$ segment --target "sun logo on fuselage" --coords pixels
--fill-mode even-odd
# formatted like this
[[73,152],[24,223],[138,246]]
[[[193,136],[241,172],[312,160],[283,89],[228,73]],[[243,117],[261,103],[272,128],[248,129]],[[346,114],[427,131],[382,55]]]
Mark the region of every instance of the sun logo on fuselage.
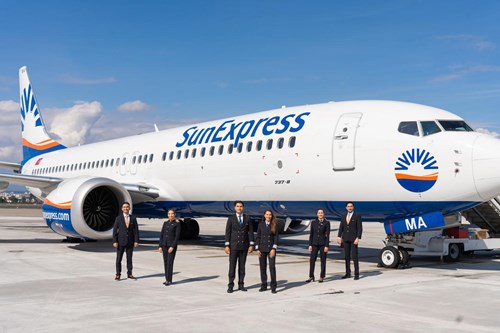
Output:
[[438,168],[436,159],[428,152],[424,149],[415,148],[405,151],[397,160],[395,170],[396,171],[395,175],[398,182],[402,187],[409,191],[418,193],[427,191],[434,186],[438,178]]
[[31,126],[36,127],[42,126],[42,122],[36,101],[33,92],[31,85],[28,85],[28,87],[24,89],[21,98],[21,105],[22,127],[23,132],[25,127],[26,126],[33,125]]

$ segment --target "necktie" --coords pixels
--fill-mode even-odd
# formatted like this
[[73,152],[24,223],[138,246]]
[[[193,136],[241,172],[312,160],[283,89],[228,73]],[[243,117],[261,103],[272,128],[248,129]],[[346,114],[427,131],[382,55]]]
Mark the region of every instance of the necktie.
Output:
[[239,215],[238,218],[240,225],[244,224],[243,223],[241,215]]
[[126,227],[128,230],[129,226],[129,216],[127,215],[125,215],[125,221]]

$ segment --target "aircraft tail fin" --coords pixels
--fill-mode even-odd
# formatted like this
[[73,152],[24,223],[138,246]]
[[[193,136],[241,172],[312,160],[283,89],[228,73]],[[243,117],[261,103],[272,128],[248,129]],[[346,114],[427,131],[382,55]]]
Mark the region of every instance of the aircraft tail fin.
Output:
[[20,98],[20,107],[22,126],[22,128],[23,163],[29,159],[42,154],[53,151],[66,148],[65,146],[51,138],[46,131],[42,117],[29,79],[26,66],[22,66],[19,70]]

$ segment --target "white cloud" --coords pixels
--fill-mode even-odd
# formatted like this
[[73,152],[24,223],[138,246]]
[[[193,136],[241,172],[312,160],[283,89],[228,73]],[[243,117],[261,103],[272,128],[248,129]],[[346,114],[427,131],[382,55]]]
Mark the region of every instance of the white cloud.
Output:
[[139,100],[134,100],[136,101],[132,101],[121,104],[117,109],[117,111],[122,112],[139,112],[146,111],[151,109],[151,106]]
[[91,128],[101,116],[102,110],[102,104],[94,100],[94,102],[78,102],[73,106],[55,115],[50,125],[50,132],[58,136],[64,145],[69,146],[73,146],[85,143],[90,133]]
[[434,82],[440,82],[456,80],[464,77],[471,74],[480,73],[487,73],[500,72],[500,66],[488,65],[477,65],[473,66],[453,66],[451,69],[452,73],[438,76],[433,79]]
[[477,128],[475,131],[486,134],[490,135],[497,138],[500,138],[500,133],[486,129],[487,128]]
[[473,49],[481,51],[494,48],[497,46],[492,42],[487,40],[479,36],[472,35],[466,34],[460,34],[458,35],[451,35],[437,36],[436,39],[442,40],[446,40],[457,41],[461,44]]
[[16,150],[19,150],[20,144],[19,147],[16,148],[15,146],[0,146],[0,160],[5,161],[19,161],[20,159],[21,158],[16,159],[12,159],[16,157],[17,157]]
[[83,78],[71,75],[61,76],[61,80],[64,82],[72,84],[81,84],[85,85],[102,84],[107,84],[117,82],[116,78],[111,77],[103,78],[97,78],[93,79]]
[[20,109],[20,104],[12,100],[3,100],[5,101],[0,101],[0,111],[19,111]]

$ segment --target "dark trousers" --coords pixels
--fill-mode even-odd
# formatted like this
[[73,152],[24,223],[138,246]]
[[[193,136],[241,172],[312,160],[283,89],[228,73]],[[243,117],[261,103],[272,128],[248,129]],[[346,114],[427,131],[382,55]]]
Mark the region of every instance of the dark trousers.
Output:
[[260,271],[262,287],[263,286],[267,287],[267,258],[269,258],[269,267],[271,278],[271,289],[276,289],[277,284],[276,279],[276,268],[275,270],[276,254],[274,257],[270,257],[268,253],[261,252],[261,256],[259,257]]
[[172,253],[168,253],[169,246],[162,246],[162,251],[164,263],[165,277],[166,281],[171,282],[172,282],[173,270],[173,266],[176,253],[177,249],[177,246],[174,247]]
[[359,275],[358,251],[358,245],[356,245],[351,241],[343,241],[344,250],[345,256],[345,260],[346,274],[350,275],[351,273],[350,267],[351,253],[354,264],[354,266],[355,276]]
[[327,255],[324,251],[325,246],[318,246],[312,245],[312,250],[310,254],[310,270],[309,277],[314,277],[315,264],[317,257],[318,251],[320,255],[321,265],[321,269],[320,278],[324,278],[326,274],[326,261]]
[[122,266],[121,268],[121,263],[123,256],[124,252],[126,252],[127,266],[127,275],[132,275],[132,271],[133,267],[132,262],[133,248],[133,244],[129,244],[125,246],[118,246],[117,250],[116,267],[116,274],[121,274]]
[[240,286],[244,285],[245,270],[245,266],[247,255],[247,250],[236,250],[230,249],[229,261],[230,261],[228,278],[229,276],[229,282],[228,287],[234,287],[234,283],[236,267],[238,261],[238,285]]

